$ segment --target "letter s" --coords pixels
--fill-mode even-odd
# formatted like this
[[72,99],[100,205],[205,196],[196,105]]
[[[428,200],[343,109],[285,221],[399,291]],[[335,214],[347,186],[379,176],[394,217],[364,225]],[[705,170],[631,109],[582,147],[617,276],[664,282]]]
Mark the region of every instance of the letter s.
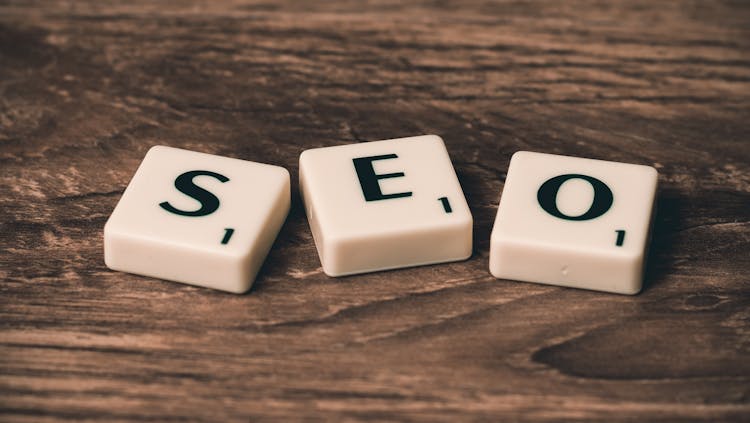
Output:
[[184,194],[189,196],[201,203],[201,207],[197,210],[193,211],[186,211],[178,209],[173,206],[166,201],[159,204],[164,210],[182,216],[199,217],[208,215],[216,211],[219,207],[220,203],[218,198],[210,192],[198,186],[193,183],[193,178],[197,176],[210,176],[218,180],[223,183],[229,181],[229,178],[214,172],[202,170],[195,170],[186,172],[178,176],[175,180],[174,184],[177,189]]

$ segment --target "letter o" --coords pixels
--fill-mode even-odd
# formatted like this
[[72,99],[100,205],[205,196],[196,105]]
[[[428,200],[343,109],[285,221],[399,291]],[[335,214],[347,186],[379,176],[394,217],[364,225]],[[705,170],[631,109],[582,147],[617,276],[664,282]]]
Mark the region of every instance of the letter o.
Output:
[[[611,207],[613,203],[613,194],[609,187],[600,180],[590,176],[578,174],[566,174],[551,178],[542,184],[537,193],[537,199],[540,205],[545,211],[551,215],[565,220],[578,221],[583,221],[593,219],[601,216],[607,212]],[[590,183],[594,190],[594,196],[593,201],[588,211],[578,216],[570,216],[563,213],[557,208],[557,195],[562,184],[571,179],[582,179]]]

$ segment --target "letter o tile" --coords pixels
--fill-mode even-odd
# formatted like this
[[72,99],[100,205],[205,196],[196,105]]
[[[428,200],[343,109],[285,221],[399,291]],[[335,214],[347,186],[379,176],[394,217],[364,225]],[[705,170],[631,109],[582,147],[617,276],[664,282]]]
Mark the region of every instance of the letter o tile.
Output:
[[654,168],[647,166],[539,153],[521,151],[515,153],[511,159],[490,240],[490,272],[497,278],[540,283],[626,294],[637,294],[642,288],[646,255],[659,176]]

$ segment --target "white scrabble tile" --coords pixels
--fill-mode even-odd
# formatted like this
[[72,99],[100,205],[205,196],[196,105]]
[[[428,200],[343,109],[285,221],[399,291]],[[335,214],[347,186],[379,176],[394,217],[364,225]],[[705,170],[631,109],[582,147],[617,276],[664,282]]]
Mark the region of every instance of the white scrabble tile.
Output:
[[111,269],[242,294],[250,288],[289,211],[290,203],[290,179],[288,171],[281,167],[161,146],[156,146],[150,149],[106,224],[104,231],[105,263]]
[[491,236],[490,259],[490,271],[497,278],[534,282],[626,294],[635,294],[641,291],[645,257],[649,237],[657,185],[657,172],[653,167],[530,152],[517,152],[512,157]]
[[472,253],[472,217],[443,141],[440,137],[432,135],[422,136],[306,150],[300,157],[300,184],[305,207],[324,272],[330,276],[336,276],[466,259]]

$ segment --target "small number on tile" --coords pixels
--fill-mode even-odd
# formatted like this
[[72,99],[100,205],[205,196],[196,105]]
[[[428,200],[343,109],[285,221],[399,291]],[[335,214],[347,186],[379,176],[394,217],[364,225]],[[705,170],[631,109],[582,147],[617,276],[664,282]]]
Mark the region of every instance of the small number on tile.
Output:
[[437,200],[441,201],[443,207],[446,213],[452,213],[452,209],[450,205],[449,201],[447,197],[442,197]]
[[616,246],[623,246],[624,243],[625,233],[627,231],[623,230],[616,230],[617,236],[616,242]]
[[234,232],[234,229],[230,228],[227,228],[226,227],[224,236],[220,244],[227,245]]

